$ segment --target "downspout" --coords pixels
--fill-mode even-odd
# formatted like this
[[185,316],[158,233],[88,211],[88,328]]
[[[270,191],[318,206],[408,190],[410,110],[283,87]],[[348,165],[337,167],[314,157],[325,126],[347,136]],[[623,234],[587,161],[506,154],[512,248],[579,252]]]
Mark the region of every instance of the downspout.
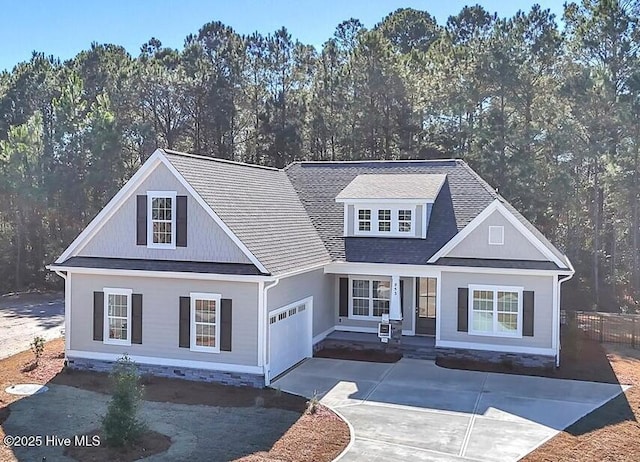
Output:
[[558,278],[558,291],[557,296],[558,316],[557,323],[558,321],[557,338],[556,368],[560,366],[560,357],[561,343],[560,345],[561,337],[561,308],[560,304],[561,298],[561,284],[571,279],[575,275],[575,270],[571,263],[569,259],[567,258],[568,265],[572,273],[563,279]]
[[[59,270],[54,270],[54,272],[64,280],[65,287],[64,294],[65,292],[64,315],[64,327],[65,349],[65,353],[70,350],[71,324],[71,312],[70,308],[71,298],[71,290],[70,283],[71,285],[70,275],[67,274]],[[66,364],[66,358],[65,360],[65,366]]]
[[263,289],[262,304],[262,309],[259,315],[260,322],[262,326],[262,364],[266,387],[270,384],[270,378],[268,374],[268,360],[269,356],[267,351],[268,341],[267,337],[268,331],[268,291],[279,284],[280,278],[273,280],[273,284],[269,285],[262,284]]

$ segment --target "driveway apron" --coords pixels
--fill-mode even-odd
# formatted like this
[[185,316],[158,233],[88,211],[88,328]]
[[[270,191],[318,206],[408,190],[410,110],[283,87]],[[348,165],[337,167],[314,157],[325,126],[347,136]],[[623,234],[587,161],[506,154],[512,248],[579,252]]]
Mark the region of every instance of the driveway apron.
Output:
[[315,358],[306,361],[271,385],[277,389],[309,397],[318,395],[322,402],[340,413],[352,424],[355,434],[354,443],[341,461],[515,461],[527,454],[585,415],[609,401],[623,391],[621,385],[447,369],[436,366],[432,361],[403,359],[394,364],[386,364]]

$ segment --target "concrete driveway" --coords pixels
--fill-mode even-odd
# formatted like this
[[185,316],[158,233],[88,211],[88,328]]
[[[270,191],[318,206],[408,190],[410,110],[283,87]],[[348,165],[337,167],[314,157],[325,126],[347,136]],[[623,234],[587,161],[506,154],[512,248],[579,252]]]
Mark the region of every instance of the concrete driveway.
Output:
[[445,369],[430,361],[403,359],[394,364],[387,364],[311,358],[272,384],[275,388],[309,397],[316,392],[322,397],[321,402],[335,409],[353,425],[355,436],[354,444],[341,461],[461,461],[470,460],[493,461],[516,461],[580,418],[618,395],[623,389],[618,385],[502,374]]
[[62,336],[64,324],[64,297],[62,293],[48,293],[46,294],[21,294],[0,296],[0,359],[7,357],[29,348],[29,344],[35,336],[41,336],[48,340]]

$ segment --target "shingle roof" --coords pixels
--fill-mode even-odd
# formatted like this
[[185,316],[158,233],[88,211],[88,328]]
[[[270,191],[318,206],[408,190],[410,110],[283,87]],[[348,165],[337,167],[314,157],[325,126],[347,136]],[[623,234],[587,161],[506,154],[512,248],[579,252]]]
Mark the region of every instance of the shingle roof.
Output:
[[273,274],[281,274],[293,270],[329,262],[330,257],[285,172],[281,170],[164,150],[167,159],[269,272]]
[[131,270],[204,273],[219,274],[246,275],[264,275],[254,264],[236,263],[196,262],[184,261],[136,259],[89,257],[83,257],[77,256],[70,258],[59,264],[52,265],[52,267],[60,266],[65,267],[90,268]]
[[363,174],[357,176],[337,195],[336,199],[417,199],[434,200],[437,196],[446,178],[446,175],[440,174]]
[[[333,260],[338,261],[408,264],[426,264],[433,255],[474,218],[496,199],[501,200],[511,212],[565,263],[567,259],[529,222],[501,197],[462,160],[436,160],[432,161],[410,161],[300,162],[291,164],[285,170]],[[363,237],[343,237],[343,204],[335,202],[335,197],[358,176],[381,175],[446,175],[446,179],[434,203],[426,239],[414,239]]]
[[[333,259],[339,261],[420,264],[426,264],[429,258],[492,202],[494,198],[460,160],[439,160],[433,161],[353,162],[304,162],[291,164],[285,170]],[[426,239],[403,239],[343,237],[343,205],[335,202],[335,198],[356,176],[365,174],[392,175],[404,174],[419,175],[446,175],[446,179],[434,204]]]

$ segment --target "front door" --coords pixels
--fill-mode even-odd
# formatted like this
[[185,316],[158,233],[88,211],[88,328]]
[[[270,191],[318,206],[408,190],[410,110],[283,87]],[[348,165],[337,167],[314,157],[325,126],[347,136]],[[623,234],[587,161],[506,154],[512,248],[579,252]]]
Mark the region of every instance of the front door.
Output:
[[436,288],[437,282],[436,278],[416,278],[416,320],[415,331],[416,335],[435,335],[436,325]]

